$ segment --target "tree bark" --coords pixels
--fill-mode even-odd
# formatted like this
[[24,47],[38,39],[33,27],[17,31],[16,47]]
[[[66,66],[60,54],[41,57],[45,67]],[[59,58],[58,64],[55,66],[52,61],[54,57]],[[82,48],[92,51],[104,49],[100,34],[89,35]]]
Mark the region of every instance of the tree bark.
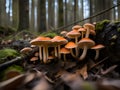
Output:
[[19,0],[19,28],[17,29],[21,30],[28,29],[29,25],[29,0]]

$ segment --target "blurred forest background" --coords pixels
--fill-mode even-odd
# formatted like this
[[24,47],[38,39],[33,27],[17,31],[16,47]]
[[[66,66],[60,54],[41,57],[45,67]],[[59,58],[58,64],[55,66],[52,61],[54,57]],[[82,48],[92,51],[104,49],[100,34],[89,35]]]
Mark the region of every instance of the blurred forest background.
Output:
[[[24,29],[37,32],[41,32],[53,30],[57,30],[59,27],[68,25],[72,23],[81,25],[85,23],[85,22],[89,22],[93,23],[94,22],[98,22],[102,20],[107,19],[113,21],[120,21],[120,6],[113,8],[103,14],[100,15],[93,18],[88,19],[84,20],[82,19],[84,19],[97,14],[98,13],[102,11],[110,8],[116,5],[120,2],[120,0],[0,0],[0,26],[5,27],[9,26],[14,28],[18,30],[19,31],[24,30]],[[70,30],[72,26],[72,25],[64,29]],[[82,22],[76,23],[73,22],[77,21],[79,20],[83,20]]]

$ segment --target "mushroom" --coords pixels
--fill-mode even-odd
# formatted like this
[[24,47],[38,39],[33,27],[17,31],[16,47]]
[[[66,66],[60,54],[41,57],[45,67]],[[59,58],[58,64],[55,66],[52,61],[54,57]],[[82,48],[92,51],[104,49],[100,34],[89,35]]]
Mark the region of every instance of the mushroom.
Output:
[[35,61],[38,60],[38,57],[33,57],[29,60],[35,64]]
[[85,31],[86,33],[86,29],[85,28],[81,28],[77,30],[80,32],[81,32],[81,38],[85,37],[84,36]]
[[39,56],[39,52],[35,52],[34,56],[38,57]]
[[95,26],[93,24],[87,23],[82,26],[87,29],[86,32],[85,38],[88,38],[90,33],[90,30],[95,30]]
[[20,53],[27,54],[31,51],[32,51],[32,48],[28,47],[26,47],[22,49],[21,48]]
[[73,50],[72,49],[77,47],[77,45],[73,42],[72,41],[68,42],[65,46],[65,48],[70,49],[70,52],[73,57],[77,57],[73,52]]
[[68,41],[68,40],[60,36],[56,36],[52,39],[51,40],[55,46],[55,54],[57,52],[56,49],[57,51],[56,46],[58,47],[58,57],[60,60],[61,56],[59,52],[60,52],[60,46],[67,43]]
[[81,28],[83,26],[77,25],[76,25],[72,27],[72,30],[77,30]]
[[51,39],[52,38],[46,37],[41,36],[31,41],[30,43],[34,45],[38,45],[39,47],[39,51],[40,61],[42,58],[42,50],[41,50],[43,46],[43,62],[46,63],[48,61],[46,61],[48,57],[48,45],[49,43],[50,45]]
[[[69,32],[65,35],[69,38],[75,38],[75,42],[77,45],[78,41],[78,37],[80,37],[81,33],[80,35],[79,31],[75,30],[73,30]],[[75,50],[76,50],[76,57],[78,55],[78,51],[77,46]]]
[[90,30],[90,34],[94,36],[96,35],[96,34],[95,30]]
[[81,60],[83,60],[85,57],[87,53],[87,49],[88,49],[94,46],[95,44],[95,43],[92,39],[86,38],[82,38],[78,43],[78,47],[81,48],[83,48],[83,52],[79,58]]
[[66,61],[66,54],[70,54],[70,50],[66,48],[61,48],[59,53],[62,54],[63,54],[64,61]]
[[99,55],[99,51],[106,46],[103,46],[105,45],[99,44],[94,46],[90,49],[94,49],[96,52],[95,59],[94,57],[95,60],[98,59]]
[[44,59],[42,57],[42,45],[40,45],[40,40],[41,40],[46,37],[40,36],[30,41],[30,44],[39,46],[39,56],[40,60]]
[[60,34],[64,37],[66,37],[67,31],[62,31]]

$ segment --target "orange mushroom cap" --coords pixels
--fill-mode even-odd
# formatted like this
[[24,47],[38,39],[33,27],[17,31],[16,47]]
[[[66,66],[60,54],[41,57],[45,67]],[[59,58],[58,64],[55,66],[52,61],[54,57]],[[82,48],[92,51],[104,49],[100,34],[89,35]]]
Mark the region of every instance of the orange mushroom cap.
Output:
[[60,36],[56,36],[52,39],[51,40],[54,44],[59,45],[65,44],[69,41],[68,40]]
[[94,46],[90,49],[99,49],[99,50],[105,47],[104,45],[100,44]]
[[26,54],[27,53],[33,50],[31,49],[33,48],[27,47],[23,48],[21,51],[20,49],[20,53]]
[[38,60],[38,57],[33,57],[29,60],[31,61],[35,61]]
[[65,45],[65,48],[69,49],[74,48],[78,47],[77,46],[74,42],[71,41],[69,42]]
[[60,51],[60,53],[65,54],[69,54],[70,52],[70,50],[66,48],[61,48]]
[[91,30],[95,30],[95,26],[93,24],[89,23],[86,23],[82,26],[85,28],[89,28]]
[[82,34],[78,33],[80,32],[76,30],[73,30],[69,32],[65,35],[69,38],[73,38],[78,37]]
[[92,39],[86,38],[82,38],[78,43],[78,47],[83,48],[86,44],[88,48],[90,48],[94,46],[95,44],[95,43]]
[[73,31],[74,29],[77,30],[83,26],[77,25],[73,26],[72,29]]
[[40,36],[38,37],[37,38],[32,40],[30,43],[33,45],[42,45],[48,43],[52,42],[51,41],[51,38],[47,37]]

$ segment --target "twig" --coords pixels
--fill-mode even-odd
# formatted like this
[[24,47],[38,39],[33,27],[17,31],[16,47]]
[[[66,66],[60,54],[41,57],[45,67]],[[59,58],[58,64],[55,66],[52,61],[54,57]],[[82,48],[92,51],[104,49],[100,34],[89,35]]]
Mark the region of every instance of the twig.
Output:
[[101,63],[109,58],[109,57],[110,56],[106,57],[98,62],[92,66],[91,67],[89,70],[95,67]]

